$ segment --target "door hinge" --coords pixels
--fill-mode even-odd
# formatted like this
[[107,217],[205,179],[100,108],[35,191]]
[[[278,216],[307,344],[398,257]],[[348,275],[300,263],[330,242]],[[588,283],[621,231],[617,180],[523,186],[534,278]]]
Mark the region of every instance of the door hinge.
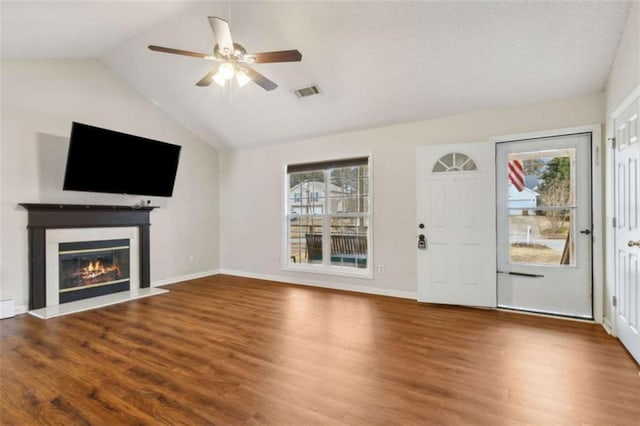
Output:
[[612,149],[615,149],[616,147],[616,138],[614,137],[612,138],[610,138],[610,139],[612,143]]
[[615,228],[617,225],[617,221],[615,217],[613,217],[612,220],[612,226]]
[[618,297],[614,296],[612,298],[612,303],[615,308],[617,305],[617,298]]

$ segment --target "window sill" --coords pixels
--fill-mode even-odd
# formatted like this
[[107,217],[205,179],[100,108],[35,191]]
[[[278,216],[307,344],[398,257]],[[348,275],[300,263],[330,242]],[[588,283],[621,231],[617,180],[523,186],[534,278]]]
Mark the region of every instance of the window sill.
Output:
[[316,265],[293,265],[289,264],[281,268],[285,271],[298,272],[346,277],[366,279],[374,279],[372,268],[362,269],[353,268],[353,270],[343,267]]

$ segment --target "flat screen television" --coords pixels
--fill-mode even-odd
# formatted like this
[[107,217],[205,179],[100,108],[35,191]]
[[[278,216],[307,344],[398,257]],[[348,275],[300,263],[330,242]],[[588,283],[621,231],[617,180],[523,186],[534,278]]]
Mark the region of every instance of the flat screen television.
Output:
[[64,179],[63,190],[170,197],[172,196],[179,159],[181,146],[80,123],[74,121],[72,126]]

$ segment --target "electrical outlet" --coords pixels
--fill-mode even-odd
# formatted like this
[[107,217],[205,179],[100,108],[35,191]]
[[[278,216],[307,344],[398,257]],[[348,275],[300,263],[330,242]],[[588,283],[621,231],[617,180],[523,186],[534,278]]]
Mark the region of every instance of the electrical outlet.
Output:
[[189,260],[192,264],[193,263],[196,261],[196,257],[193,255],[192,254],[189,258]]
[[385,273],[385,268],[384,264],[379,264],[378,267],[378,273],[383,274]]

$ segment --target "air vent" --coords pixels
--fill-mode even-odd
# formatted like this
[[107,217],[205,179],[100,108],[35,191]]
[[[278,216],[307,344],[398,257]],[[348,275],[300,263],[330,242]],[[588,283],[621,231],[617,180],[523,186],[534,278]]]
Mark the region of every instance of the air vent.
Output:
[[296,97],[301,98],[320,94],[320,90],[319,89],[316,85],[313,85],[308,87],[296,90],[295,91]]

